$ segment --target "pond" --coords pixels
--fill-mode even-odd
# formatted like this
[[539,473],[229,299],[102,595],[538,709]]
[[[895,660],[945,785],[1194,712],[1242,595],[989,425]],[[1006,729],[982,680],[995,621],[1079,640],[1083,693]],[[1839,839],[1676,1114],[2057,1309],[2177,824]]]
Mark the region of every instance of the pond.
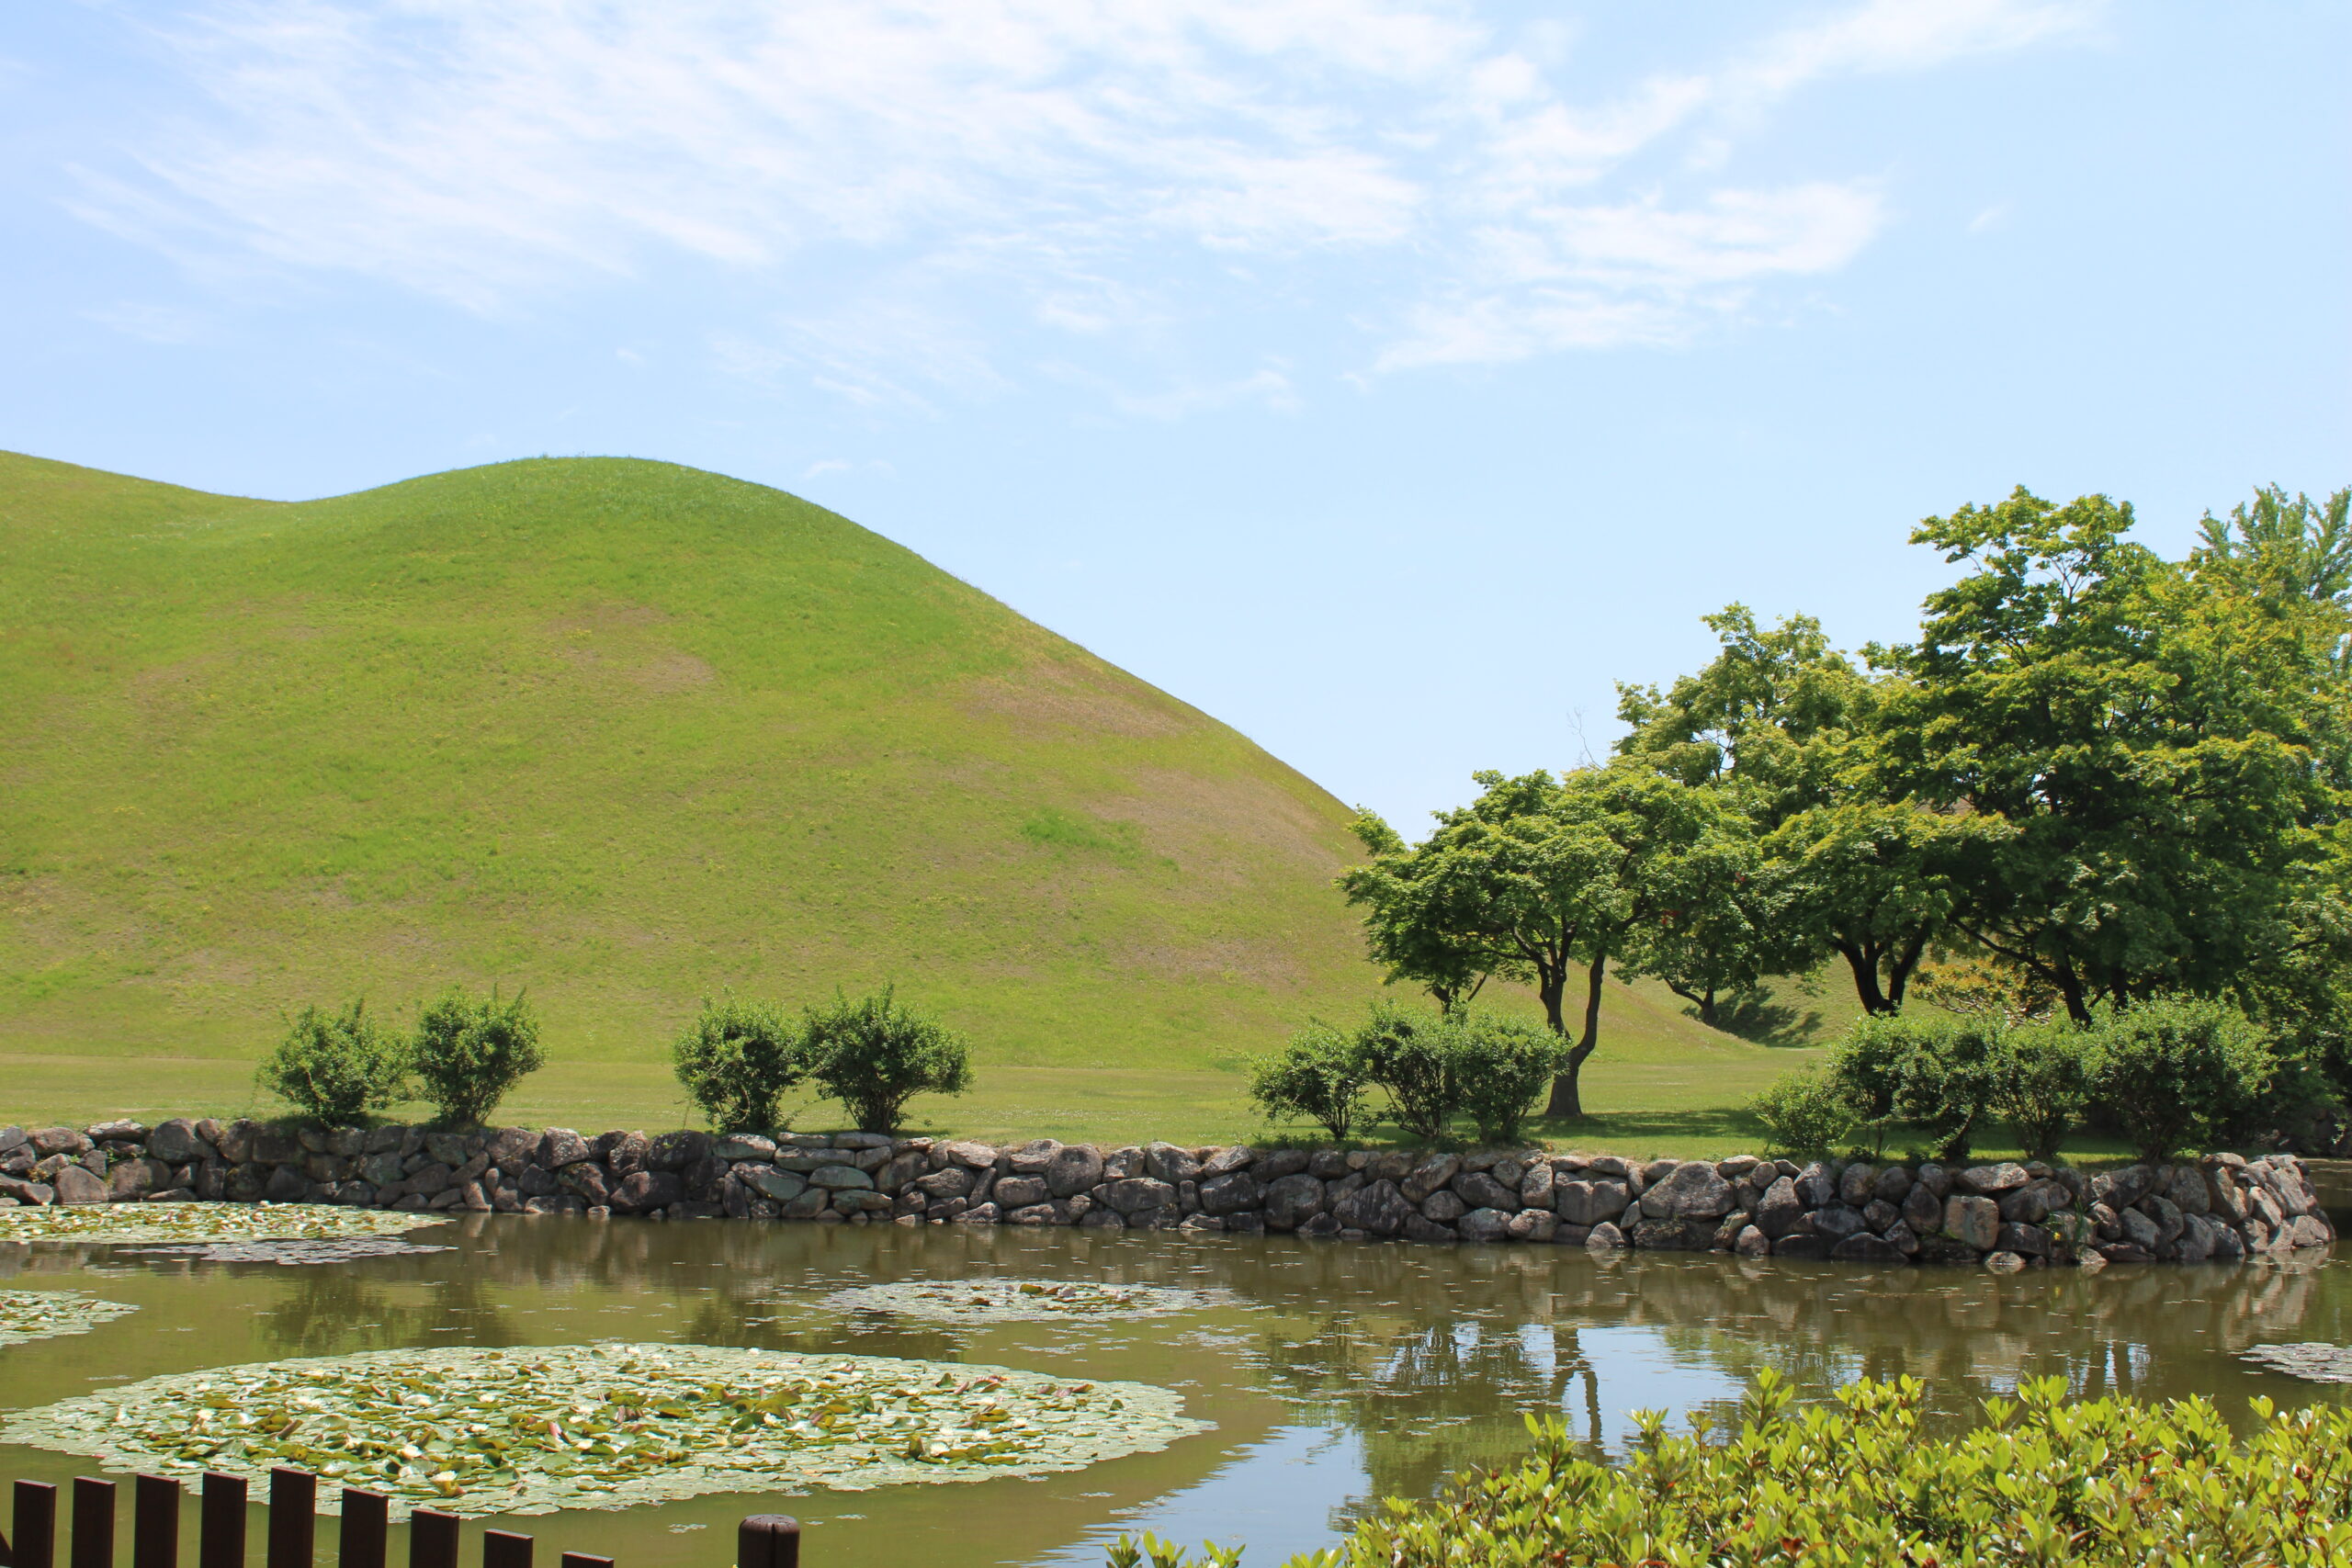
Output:
[[[23,1411],[150,1378],[283,1359],[458,1348],[684,1345],[1020,1368],[1063,1387],[1128,1381],[1174,1392],[1185,1419],[1215,1426],[1069,1472],[801,1495],[725,1493],[604,1512],[558,1511],[520,1524],[548,1549],[607,1553],[627,1568],[726,1568],[743,1513],[788,1511],[806,1523],[809,1568],[906,1563],[1094,1564],[1122,1529],[1242,1543],[1260,1568],[1334,1540],[1350,1517],[1384,1495],[1424,1495],[1452,1468],[1509,1457],[1523,1441],[1521,1411],[1554,1409],[1593,1443],[1622,1452],[1634,1407],[1730,1411],[1756,1369],[1776,1367],[1815,1393],[1857,1376],[1919,1375],[1954,1418],[2024,1375],[2060,1373],[2080,1393],[2212,1396],[2235,1419],[2254,1394],[2290,1403],[2352,1398],[2352,1387],[2303,1382],[2240,1359],[2261,1344],[2352,1340],[2352,1271],[2325,1257],[2282,1266],[2037,1270],[2014,1275],[1645,1253],[1597,1259],[1574,1247],[1360,1245],[1272,1237],[1000,1227],[678,1224],[473,1215],[410,1237],[447,1250],[377,1255],[361,1247],[306,1266],[159,1256],[91,1245],[0,1245],[0,1290],[78,1292],[138,1309],[72,1334],[0,1346],[0,1412]],[[23,1445],[0,1445],[0,1475],[63,1482],[93,1461]],[[914,1292],[914,1311],[893,1311],[879,1284],[996,1280],[995,1292]]]

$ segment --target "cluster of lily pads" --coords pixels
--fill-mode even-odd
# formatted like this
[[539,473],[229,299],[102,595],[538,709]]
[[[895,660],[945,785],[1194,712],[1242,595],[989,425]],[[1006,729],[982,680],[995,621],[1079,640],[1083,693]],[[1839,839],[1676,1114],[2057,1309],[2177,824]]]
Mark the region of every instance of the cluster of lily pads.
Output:
[[825,1297],[825,1304],[838,1309],[873,1311],[938,1321],[966,1323],[1144,1317],[1196,1310],[1214,1303],[1208,1293],[1170,1287],[1064,1280],[975,1278],[952,1280],[905,1280],[844,1290]]
[[195,1243],[334,1238],[393,1235],[445,1222],[446,1216],[316,1204],[173,1203],[128,1202],[81,1206],[44,1205],[0,1210],[0,1242],[116,1243],[157,1241]]
[[2265,1345],[2242,1352],[2242,1359],[2262,1364],[2273,1370],[2311,1382],[2339,1383],[2352,1383],[2352,1347],[2316,1342],[2309,1343]]
[[78,1292],[60,1291],[28,1292],[0,1291],[0,1346],[54,1337],[86,1332],[100,1324],[136,1310],[133,1305],[103,1300]]
[[1207,1425],[1181,1416],[1180,1396],[1151,1385],[1065,1380],[999,1367],[701,1347],[612,1343],[571,1348],[406,1349],[233,1367],[147,1380],[17,1415],[0,1426],[0,1440],[90,1456],[125,1470],[167,1473],[220,1471],[258,1479],[278,1465],[389,1495],[400,1515],[416,1505],[471,1516],[619,1507],[714,1493],[828,1488],[855,1491],[899,1482],[948,1482],[1076,1470],[1100,1460],[1159,1449]]

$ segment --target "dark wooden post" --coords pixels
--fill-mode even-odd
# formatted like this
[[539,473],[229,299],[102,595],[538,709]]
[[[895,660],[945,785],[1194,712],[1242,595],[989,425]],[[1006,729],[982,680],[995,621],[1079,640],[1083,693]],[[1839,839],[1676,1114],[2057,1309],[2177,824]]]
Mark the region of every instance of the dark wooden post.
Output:
[[133,1568],[177,1568],[179,1519],[182,1488],[178,1481],[141,1473],[134,1480],[133,1531]]
[[483,1535],[483,1568],[532,1568],[533,1537],[505,1531],[486,1530]]
[[796,1518],[786,1516],[753,1516],[743,1518],[739,1528],[738,1568],[799,1568],[800,1528]]
[[315,1546],[316,1477],[299,1471],[281,1467],[270,1471],[266,1568],[312,1568]]
[[19,1480],[13,1484],[13,1540],[0,1538],[0,1562],[11,1568],[54,1568],[56,1528],[57,1489],[54,1485]]
[[456,1516],[437,1511],[417,1509],[413,1511],[410,1522],[410,1568],[458,1568],[460,1519]]
[[360,1489],[345,1488],[342,1494],[339,1537],[339,1568],[386,1568],[388,1528],[388,1500],[384,1495]]
[[199,1568],[243,1568],[247,1529],[247,1483],[244,1479],[209,1472],[204,1476],[201,1493],[198,1558]]
[[610,1558],[572,1552],[565,1552],[560,1555],[560,1568],[615,1568],[614,1560]]
[[116,1501],[116,1486],[110,1482],[78,1476],[73,1483],[72,1529],[69,1554],[70,1568],[113,1568]]

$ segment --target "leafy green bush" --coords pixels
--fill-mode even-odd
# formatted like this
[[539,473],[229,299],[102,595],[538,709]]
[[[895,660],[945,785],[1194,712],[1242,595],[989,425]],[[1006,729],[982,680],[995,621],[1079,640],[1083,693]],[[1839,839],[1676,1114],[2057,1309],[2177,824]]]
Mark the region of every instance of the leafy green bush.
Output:
[[1789,1073],[1751,1100],[1748,1109],[1764,1127],[1770,1150],[1794,1156],[1823,1156],[1831,1152],[1862,1123],[1869,1102],[1865,1093],[1834,1071],[1817,1067]]
[[403,1043],[366,1016],[364,998],[353,1000],[341,1013],[330,1014],[307,1005],[290,1023],[288,1033],[257,1069],[257,1082],[321,1121],[346,1124],[404,1097],[407,1055]]
[[[1759,1374],[1736,1428],[1715,1442],[1703,1417],[1692,1416],[1693,1436],[1668,1435],[1662,1415],[1641,1412],[1635,1450],[1623,1469],[1597,1463],[1556,1416],[1529,1416],[1533,1451],[1513,1469],[1460,1473],[1429,1502],[1391,1501],[1335,1550],[1294,1557],[1290,1568],[1494,1568],[1508,1564],[1650,1564],[1718,1568],[1826,1568],[1832,1564],[1913,1564],[1963,1568],[2140,1568],[2144,1564],[2331,1565],[2352,1561],[2352,1410],[2324,1403],[2285,1412],[2254,1399],[2254,1426],[2241,1442],[2217,1407],[2201,1398],[2147,1404],[2123,1397],[2068,1403],[2060,1377],[2022,1380],[2015,1398],[1986,1399],[1983,1423],[1960,1433],[1926,1427],[1918,1381],[1861,1382],[1839,1392],[1837,1409],[1797,1405],[1791,1389],[1769,1370]],[[1230,1561],[1225,1551],[1193,1561],[1154,1541],[1153,1568],[1203,1568]]]
[[1271,1121],[1319,1122],[1335,1141],[1346,1142],[1367,1107],[1367,1063],[1354,1037],[1330,1025],[1315,1021],[1293,1035],[1279,1051],[1254,1057],[1249,1062],[1249,1097]]
[[1536,1021],[1460,1010],[1450,1018],[1450,1045],[1457,1100],[1475,1122],[1480,1140],[1489,1145],[1513,1145],[1520,1141],[1524,1122],[1564,1064],[1566,1050],[1560,1036]]
[[1830,1072],[1863,1097],[1865,1120],[1879,1120],[1891,1116],[1904,1066],[1922,1049],[1922,1042],[1937,1026],[1916,1017],[1872,1015],[1858,1019],[1829,1053]]
[[725,1133],[764,1131],[775,1127],[777,1100],[807,1076],[801,1029],[772,1005],[736,1000],[730,996],[718,1001],[705,998],[700,1011],[673,1045],[673,1066],[680,1082],[718,1131]]
[[518,1080],[545,1065],[537,1018],[522,994],[503,1002],[494,991],[488,999],[475,998],[455,986],[447,994],[423,1010],[410,1050],[411,1064],[426,1100],[435,1106],[444,1121],[476,1126],[484,1122]]
[[2215,1140],[2262,1095],[2275,1068],[2271,1045],[2265,1032],[2235,1009],[2218,1001],[2159,997],[2099,1019],[2087,1043],[2085,1066],[2089,1092],[2143,1159],[2154,1163]]
[[1908,1015],[1860,1019],[1833,1052],[1828,1071],[1860,1105],[1857,1120],[1884,1122],[1889,1116],[1915,1125],[1926,1134],[1938,1158],[1949,1161],[1963,1158],[1992,1100],[2007,1026],[1998,1016],[1942,1017]]
[[2051,1160],[2083,1114],[2088,1092],[2085,1061],[2090,1036],[2065,1021],[2009,1029],[1992,1069],[1991,1108],[2018,1132],[2029,1160]]
[[1447,1122],[1461,1106],[1461,1088],[1456,1077],[1453,1025],[1444,1015],[1408,1010],[1383,998],[1374,1001],[1354,1036],[1367,1078],[1388,1094],[1391,1118],[1403,1129],[1430,1143],[1443,1138]]
[[938,1021],[896,1002],[893,987],[852,1002],[839,998],[831,1009],[809,1010],[803,1028],[803,1046],[808,1072],[825,1096],[843,1105],[862,1132],[888,1134],[899,1129],[907,1100],[918,1093],[962,1093],[971,1080],[967,1045]]

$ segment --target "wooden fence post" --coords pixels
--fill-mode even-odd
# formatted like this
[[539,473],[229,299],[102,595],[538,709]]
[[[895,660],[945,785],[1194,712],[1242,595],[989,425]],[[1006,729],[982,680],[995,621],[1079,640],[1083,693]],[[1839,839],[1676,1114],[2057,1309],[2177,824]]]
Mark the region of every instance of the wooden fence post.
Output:
[[505,1531],[485,1530],[483,1536],[483,1568],[531,1568],[534,1544],[532,1537]]
[[439,1511],[417,1509],[413,1511],[410,1522],[410,1568],[458,1568],[460,1520],[458,1517]]
[[342,1492],[338,1554],[340,1568],[386,1568],[389,1509],[386,1496],[361,1489],[346,1488]]
[[312,1568],[315,1547],[316,1477],[299,1471],[278,1466],[270,1472],[266,1568]]
[[199,1518],[198,1568],[244,1568],[247,1527],[247,1483],[242,1478],[209,1472],[203,1478]]
[[76,1477],[73,1483],[72,1534],[69,1549],[69,1568],[113,1568],[117,1486],[112,1483],[87,1477]]
[[13,1539],[0,1536],[0,1568],[54,1568],[55,1531],[57,1488],[51,1484],[18,1480],[13,1484]]
[[177,1568],[179,1523],[182,1486],[178,1481],[141,1473],[134,1478],[132,1568]]
[[799,1568],[800,1528],[796,1518],[786,1516],[753,1516],[743,1518],[739,1528],[738,1568]]

